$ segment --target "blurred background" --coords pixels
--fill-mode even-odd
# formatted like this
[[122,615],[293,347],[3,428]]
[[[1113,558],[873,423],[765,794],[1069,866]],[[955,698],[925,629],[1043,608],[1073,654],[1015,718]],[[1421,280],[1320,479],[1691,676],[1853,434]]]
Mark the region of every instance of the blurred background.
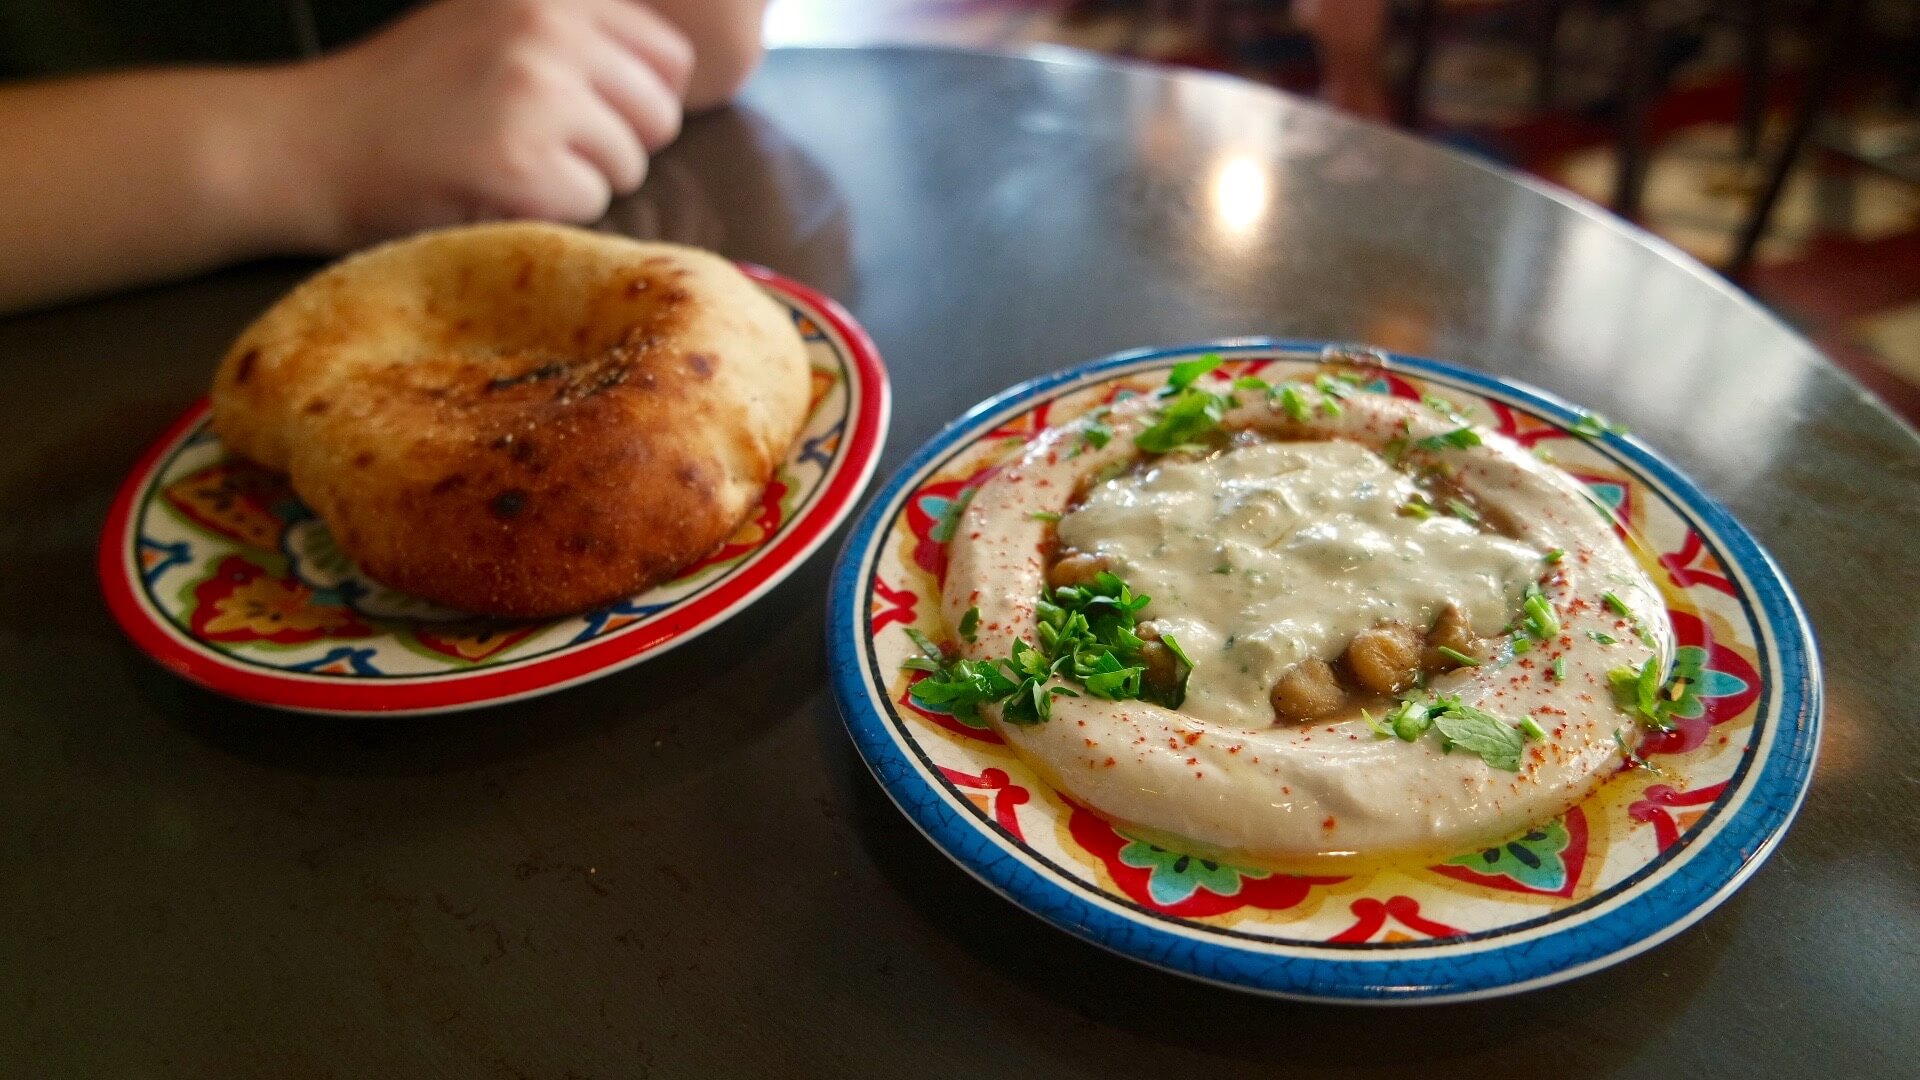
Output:
[[[1909,420],[1920,423],[1920,3],[1913,0],[846,0],[844,0],[773,0],[766,25],[768,46],[915,43],[999,49],[1051,45],[1236,74],[1391,123],[1571,190],[1641,224],[1726,274],[1790,321]],[[1355,63],[1373,73],[1377,88],[1351,86]]]

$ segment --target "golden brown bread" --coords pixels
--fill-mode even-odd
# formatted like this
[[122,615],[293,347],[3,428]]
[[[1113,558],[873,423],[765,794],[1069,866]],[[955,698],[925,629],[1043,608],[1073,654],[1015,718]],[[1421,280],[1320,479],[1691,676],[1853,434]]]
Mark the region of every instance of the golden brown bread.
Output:
[[585,610],[658,584],[721,544],[746,515],[802,427],[810,390],[804,346],[786,313],[731,264],[705,251],[548,225],[512,222],[436,231],[366,251],[318,273],[284,297],[241,335],[219,367],[212,394],[214,428],[232,450],[289,475],[292,485],[369,576],[394,588],[462,611],[510,617],[540,617]]

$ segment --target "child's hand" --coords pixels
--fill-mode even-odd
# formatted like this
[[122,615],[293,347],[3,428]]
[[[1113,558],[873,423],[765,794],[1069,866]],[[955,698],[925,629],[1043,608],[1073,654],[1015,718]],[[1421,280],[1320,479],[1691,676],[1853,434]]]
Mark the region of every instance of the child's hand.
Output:
[[677,136],[694,56],[686,36],[652,10],[629,0],[439,0],[353,48],[285,72],[309,130],[293,135],[313,173],[298,213],[313,218],[307,238],[314,247],[335,250],[420,228],[497,217],[534,217],[585,223],[600,217],[613,197],[636,189],[647,172],[648,154]]

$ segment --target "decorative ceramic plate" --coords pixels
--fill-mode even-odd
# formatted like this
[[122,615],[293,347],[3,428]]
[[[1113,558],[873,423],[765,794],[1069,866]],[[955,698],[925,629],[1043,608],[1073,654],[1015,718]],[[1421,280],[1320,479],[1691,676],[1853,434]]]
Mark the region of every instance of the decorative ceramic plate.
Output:
[[1566,815],[1496,844],[1428,865],[1387,867],[1346,876],[1297,876],[1203,860],[1132,835],[1053,792],[981,721],[966,721],[916,699],[901,662],[916,652],[907,628],[950,643],[939,605],[946,541],[969,487],[1041,429],[1065,422],[1125,388],[1150,392],[1177,361],[1216,351],[1229,359],[1216,378],[1258,373],[1272,382],[1321,369],[1322,344],[1240,341],[1117,356],[1024,384],[978,406],[922,447],[867,509],[834,571],[828,630],[834,690],[859,752],[893,800],[940,849],[989,886],[1055,926],[1133,959],[1210,982],[1279,996],[1369,1002],[1462,999],[1510,993],[1573,978],[1649,948],[1701,918],[1755,870],[1780,838],[1805,794],[1817,745],[1821,701],[1814,643],[1799,605],[1773,563],[1740,526],[1667,463],[1631,438],[1586,439],[1569,433],[1579,410],[1539,392],[1431,360],[1387,356],[1367,390],[1416,399],[1434,392],[1527,446],[1547,450],[1647,545],[1647,569],[1664,593],[1679,643],[1677,664],[1695,671],[1675,709],[1675,730],[1642,735],[1637,751],[1659,771],[1626,770]]
[[277,476],[230,455],[208,427],[209,404],[196,404],[147,452],[117,495],[103,531],[98,567],[111,612],[138,646],[184,678],[231,697],[298,711],[343,714],[420,714],[500,703],[545,693],[616,671],[690,640],[729,617],[797,569],[847,515],[872,476],[889,418],[889,387],[881,359],[862,329],[833,301],[760,267],[742,268],[790,313],[806,343],[812,378],[811,412],[801,437],[770,483],[756,512],[725,545],[667,584],[586,615],[538,622],[492,622],[437,609],[374,583],[342,556],[326,529]]

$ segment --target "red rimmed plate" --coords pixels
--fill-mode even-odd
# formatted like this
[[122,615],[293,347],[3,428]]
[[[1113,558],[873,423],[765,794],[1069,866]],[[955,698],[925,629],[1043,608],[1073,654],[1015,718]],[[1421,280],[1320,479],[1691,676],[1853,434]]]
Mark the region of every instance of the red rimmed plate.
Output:
[[245,701],[298,711],[334,714],[423,714],[492,705],[546,693],[617,671],[697,637],[745,607],[797,569],[846,517],[871,478],[888,425],[890,394],[884,365],[866,333],[832,300],[761,267],[741,267],[789,311],[807,346],[813,382],[812,408],[801,436],[769,485],[756,512],[722,548],[669,583],[585,615],[535,622],[499,622],[440,610],[371,582],[341,555],[324,527],[276,476],[231,455],[208,428],[209,404],[196,403],[145,453],[116,496],[103,531],[97,567],[111,612],[137,646],[176,674],[207,689]]

